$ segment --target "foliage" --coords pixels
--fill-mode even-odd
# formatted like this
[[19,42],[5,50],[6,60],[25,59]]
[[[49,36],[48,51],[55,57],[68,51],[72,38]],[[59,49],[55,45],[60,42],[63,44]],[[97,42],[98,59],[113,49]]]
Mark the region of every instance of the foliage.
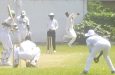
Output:
[[[115,24],[114,26],[115,22],[115,16],[114,12],[110,9],[108,8],[104,8],[101,3],[102,2],[96,1],[89,1],[88,4],[88,11],[89,11],[86,15],[85,17],[81,23],[75,26],[76,31],[78,35],[78,40],[81,39],[83,40],[84,38],[84,34],[90,29],[94,29],[99,35],[109,38],[110,40],[114,40],[115,38]],[[80,41],[78,42],[82,42],[84,41]]]

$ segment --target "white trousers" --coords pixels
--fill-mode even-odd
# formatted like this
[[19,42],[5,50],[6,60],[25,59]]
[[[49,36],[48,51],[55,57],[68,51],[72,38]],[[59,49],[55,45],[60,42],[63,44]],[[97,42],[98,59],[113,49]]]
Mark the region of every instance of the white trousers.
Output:
[[14,61],[15,59],[14,64],[19,64],[19,60],[22,59],[27,61],[28,60],[29,60],[31,64],[36,65],[37,64],[36,61],[37,63],[40,57],[40,51],[39,47],[35,47],[31,50],[26,51],[28,50],[21,50],[20,46],[19,48],[18,46],[14,51]]
[[26,26],[25,24],[23,28],[23,23],[22,25],[18,24],[20,25],[19,28],[19,34],[22,41],[24,41],[28,33],[28,31]]
[[2,58],[2,61],[1,59],[2,64],[6,63],[10,61],[9,59],[12,52],[13,46],[10,34],[9,35],[9,31],[5,30],[4,28],[0,28],[0,40],[2,43],[3,47],[2,56],[1,54]]
[[72,28],[66,31],[67,34],[63,36],[65,37],[63,38],[71,38],[71,39],[68,44],[72,45],[75,41],[77,36],[74,29]]
[[20,31],[21,40],[23,40],[24,41],[28,33],[27,30],[20,30],[19,33]]
[[12,41],[14,45],[17,44],[21,43],[21,38],[19,30],[15,30],[17,31],[11,32],[11,35]]
[[103,52],[103,56],[105,60],[111,71],[115,71],[115,69],[113,65],[109,56],[108,55],[109,50],[111,47],[110,43],[106,42],[108,43],[104,42],[99,42],[97,43],[96,43],[94,47],[92,49],[86,62],[86,66],[84,70],[87,71],[89,71],[91,64],[93,60],[97,53],[100,53],[101,49]]

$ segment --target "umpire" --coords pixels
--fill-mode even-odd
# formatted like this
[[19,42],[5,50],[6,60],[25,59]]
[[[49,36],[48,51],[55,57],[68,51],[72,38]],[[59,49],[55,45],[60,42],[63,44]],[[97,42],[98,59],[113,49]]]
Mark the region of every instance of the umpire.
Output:
[[56,46],[55,42],[56,38],[56,31],[58,28],[58,23],[56,19],[54,19],[54,15],[55,17],[54,13],[51,13],[47,16],[49,16],[50,20],[48,24],[47,38],[47,49],[49,54],[49,51],[50,47],[54,46],[53,47],[53,51],[55,54],[56,50]]

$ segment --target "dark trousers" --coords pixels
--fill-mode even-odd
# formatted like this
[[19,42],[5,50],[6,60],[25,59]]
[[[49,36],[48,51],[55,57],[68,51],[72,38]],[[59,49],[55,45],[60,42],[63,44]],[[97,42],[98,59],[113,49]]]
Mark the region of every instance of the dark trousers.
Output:
[[[53,47],[53,50],[56,50],[56,46],[55,41],[56,37],[55,39],[56,35],[55,30],[50,30],[48,31],[47,32],[47,50],[49,50],[50,46],[49,42],[50,43],[51,43]],[[51,40],[52,40],[52,41],[51,42]]]

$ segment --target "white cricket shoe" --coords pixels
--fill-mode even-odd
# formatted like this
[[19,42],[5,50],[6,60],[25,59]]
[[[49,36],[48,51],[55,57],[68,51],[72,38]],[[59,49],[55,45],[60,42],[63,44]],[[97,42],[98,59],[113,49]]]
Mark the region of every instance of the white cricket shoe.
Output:
[[56,50],[52,51],[55,53],[56,53]]

